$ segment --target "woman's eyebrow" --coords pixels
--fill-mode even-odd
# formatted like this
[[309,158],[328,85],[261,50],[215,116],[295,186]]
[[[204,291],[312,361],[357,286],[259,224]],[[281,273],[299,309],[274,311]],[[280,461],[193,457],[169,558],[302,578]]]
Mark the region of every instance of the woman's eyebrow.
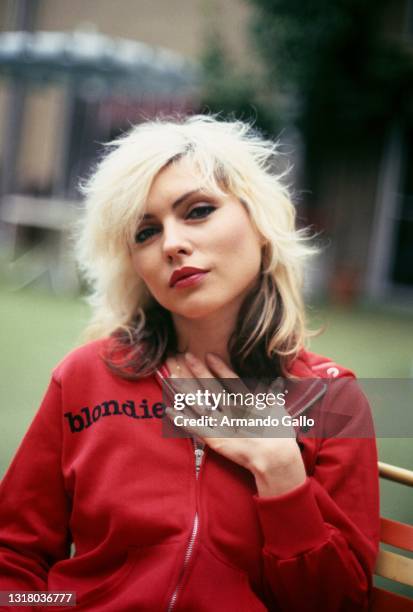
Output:
[[[171,208],[174,210],[180,205],[184,203],[190,198],[196,195],[201,195],[206,196],[205,192],[199,189],[195,189],[187,192],[177,198],[172,204]],[[150,219],[155,217],[155,215],[147,213],[143,215],[142,220],[145,220]]]

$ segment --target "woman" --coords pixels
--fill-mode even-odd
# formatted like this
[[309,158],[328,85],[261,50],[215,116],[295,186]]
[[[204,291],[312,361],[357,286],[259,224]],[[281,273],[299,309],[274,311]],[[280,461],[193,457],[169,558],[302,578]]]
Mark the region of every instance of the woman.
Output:
[[[285,610],[366,610],[378,543],[378,482],[375,438],[356,436],[369,416],[367,401],[354,384],[351,372],[304,349],[306,330],[301,291],[301,265],[312,252],[303,233],[294,228],[294,208],[276,170],[277,148],[240,122],[224,122],[198,115],[178,122],[162,120],[141,124],[112,144],[85,187],[86,203],[77,238],[77,256],[90,287],[94,317],[87,331],[88,342],[68,355],[56,368],[41,406],[2,484],[0,519],[0,590],[76,591],[79,610],[107,611],[150,610],[226,611]],[[305,427],[281,438],[253,435],[226,428],[217,436],[212,423],[186,422],[184,438],[170,433],[176,414],[172,404],[165,415],[165,385],[171,403],[175,393],[207,387],[220,393],[237,377],[273,380],[280,376],[311,383],[282,409],[291,416],[319,413],[326,416],[352,414],[350,424],[344,419],[333,437],[305,437]],[[188,407],[187,415],[200,416],[199,402]],[[334,386],[324,383],[329,376],[337,379]]]

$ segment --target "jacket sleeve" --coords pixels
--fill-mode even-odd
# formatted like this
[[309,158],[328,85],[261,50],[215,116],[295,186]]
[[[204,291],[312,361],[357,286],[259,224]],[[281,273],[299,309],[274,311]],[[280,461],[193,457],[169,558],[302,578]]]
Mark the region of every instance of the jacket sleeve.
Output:
[[340,420],[347,423],[337,436],[321,440],[313,471],[304,483],[280,496],[263,498],[254,496],[264,536],[263,560],[266,580],[280,610],[315,612],[321,610],[328,612],[351,612],[368,610],[370,593],[379,540],[379,500],[377,450],[368,402],[355,382],[347,379],[328,392],[323,403],[324,410],[329,410],[333,405],[336,412],[350,414],[352,418]]
[[52,378],[41,405],[16,454],[0,486],[0,590],[47,590],[47,578],[49,567],[57,561],[69,557],[70,543],[68,526],[69,514],[69,503],[65,492],[61,468],[61,391],[59,383]]

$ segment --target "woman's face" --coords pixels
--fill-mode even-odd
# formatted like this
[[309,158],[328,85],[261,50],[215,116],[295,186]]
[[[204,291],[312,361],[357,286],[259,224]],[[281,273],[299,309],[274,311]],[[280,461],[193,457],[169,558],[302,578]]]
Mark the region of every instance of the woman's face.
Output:
[[257,278],[260,268],[262,243],[243,205],[232,195],[212,194],[202,190],[201,177],[195,172],[193,163],[186,157],[163,168],[154,181],[149,192],[144,218],[135,233],[135,241],[131,248],[131,255],[134,268],[156,300],[174,314],[189,318],[198,318],[239,306]]

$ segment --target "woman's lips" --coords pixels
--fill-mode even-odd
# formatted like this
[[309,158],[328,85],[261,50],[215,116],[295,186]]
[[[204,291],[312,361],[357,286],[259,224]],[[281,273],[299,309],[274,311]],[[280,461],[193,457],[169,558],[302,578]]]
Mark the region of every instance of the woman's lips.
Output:
[[173,284],[173,288],[184,288],[196,285],[206,276],[208,272],[206,271],[204,272],[197,272],[190,275],[182,278],[178,280]]
[[[183,267],[174,271],[171,276],[169,282],[170,287],[181,286],[189,286],[181,282],[190,277],[194,277],[198,275],[202,276],[210,270],[200,268],[193,266],[183,266]],[[195,279],[192,280],[195,281]]]

